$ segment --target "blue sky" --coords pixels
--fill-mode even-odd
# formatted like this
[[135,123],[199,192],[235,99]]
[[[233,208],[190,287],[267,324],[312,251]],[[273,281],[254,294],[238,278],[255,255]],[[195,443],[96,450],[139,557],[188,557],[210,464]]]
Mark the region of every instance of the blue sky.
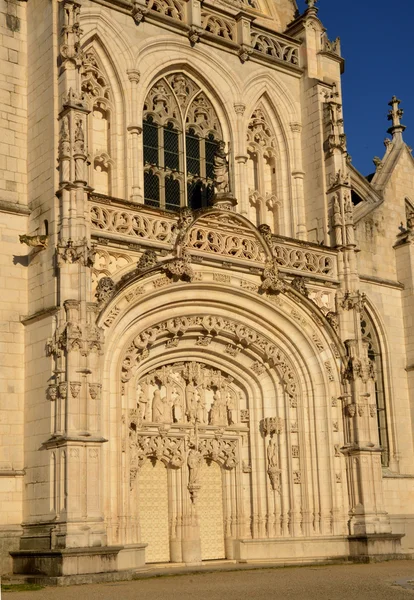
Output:
[[[385,149],[383,143],[389,124],[387,120],[388,103],[394,93],[402,102],[400,107],[404,109],[403,123],[407,128],[403,138],[409,146],[414,146],[414,0],[387,1],[383,0],[319,0],[317,6],[319,10],[318,16],[327,30],[329,40],[340,36],[342,55],[345,59],[345,71],[342,81],[345,128],[348,140],[348,150],[352,157],[352,163],[364,176],[374,171],[372,160],[374,156],[382,157]],[[306,8],[305,0],[297,0],[301,13]]]

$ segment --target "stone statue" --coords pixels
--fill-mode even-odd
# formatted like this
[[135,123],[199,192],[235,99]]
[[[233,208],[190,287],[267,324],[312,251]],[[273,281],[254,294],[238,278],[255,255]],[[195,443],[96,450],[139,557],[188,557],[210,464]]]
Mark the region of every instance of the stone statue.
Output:
[[278,467],[278,463],[277,448],[275,440],[272,436],[269,441],[269,443],[267,449],[268,469]]
[[224,150],[225,145],[224,141],[220,141],[217,149],[214,156],[214,182],[216,193],[224,193],[229,192],[229,173],[228,166],[227,155]]
[[177,389],[177,387],[173,387],[171,394],[171,399],[174,415],[174,421],[179,423],[183,422],[183,403],[181,395]]
[[213,404],[211,409],[210,420],[210,425],[221,426],[227,426],[227,409],[225,401],[222,397],[222,392],[218,389],[214,392],[213,400]]
[[197,389],[196,391],[197,421],[202,424],[206,423],[206,410],[205,412],[206,405],[205,401],[204,390],[201,390]]
[[228,423],[229,425],[233,425],[235,423],[234,418],[234,412],[236,407],[235,403],[235,399],[230,392],[229,390],[226,396],[226,403],[227,409]]
[[152,421],[156,423],[160,423],[164,422],[164,399],[161,398],[161,393],[158,389],[154,391],[152,403]]
[[140,413],[140,416],[142,420],[148,420],[148,392],[146,388],[139,385],[140,389],[138,397],[138,401]]
[[200,452],[193,448],[189,452],[187,462],[189,469],[189,485],[197,485],[199,482],[200,473],[202,462],[202,456]]
[[166,396],[165,395],[162,399],[163,405],[163,422],[166,423],[171,423],[172,421],[172,408],[171,404]]
[[196,389],[191,380],[186,387],[186,407],[188,420],[191,422],[194,422],[196,418],[196,408],[197,410],[196,401],[197,403],[196,396]]

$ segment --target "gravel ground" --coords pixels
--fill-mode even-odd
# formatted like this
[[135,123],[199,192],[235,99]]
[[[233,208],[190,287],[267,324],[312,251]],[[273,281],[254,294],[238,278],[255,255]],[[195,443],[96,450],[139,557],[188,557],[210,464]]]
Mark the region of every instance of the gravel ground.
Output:
[[173,600],[242,600],[247,599],[266,600],[399,600],[414,599],[414,586],[406,582],[414,578],[414,561],[396,561],[369,565],[350,565],[303,567],[255,570],[243,570],[235,572],[220,572],[174,576],[166,576],[129,582],[112,583],[54,588],[45,588],[39,591],[23,592],[3,592],[3,598],[21,600]]

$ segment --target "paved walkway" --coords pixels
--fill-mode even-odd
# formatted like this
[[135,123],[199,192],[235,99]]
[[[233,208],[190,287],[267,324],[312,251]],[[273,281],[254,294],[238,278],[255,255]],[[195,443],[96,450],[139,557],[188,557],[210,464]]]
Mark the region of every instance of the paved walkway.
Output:
[[414,584],[408,584],[409,580],[414,580],[414,560],[412,561],[397,561],[367,565],[316,566],[254,570],[246,570],[169,576],[141,579],[137,581],[54,588],[45,588],[39,591],[3,593],[3,600],[115,600],[296,600],[403,600],[414,599]]

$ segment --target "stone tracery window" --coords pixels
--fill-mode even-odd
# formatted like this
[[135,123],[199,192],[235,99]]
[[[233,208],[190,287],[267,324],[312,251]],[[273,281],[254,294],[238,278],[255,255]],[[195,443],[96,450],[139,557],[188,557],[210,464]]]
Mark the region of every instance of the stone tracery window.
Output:
[[379,443],[382,448],[381,460],[383,466],[389,466],[389,445],[388,430],[387,413],[385,397],[384,374],[384,369],[383,360],[379,338],[373,322],[365,310],[361,313],[361,327],[362,333],[368,342],[368,356],[374,362],[376,374],[375,389],[377,409]]
[[158,81],[149,92],[145,101],[143,119],[144,173],[144,201],[146,205],[173,210],[178,210],[180,206],[187,205],[194,209],[207,205],[213,193],[213,160],[219,140],[222,140],[222,132],[217,115],[210,101],[202,90],[190,79],[182,73],[174,73]]
[[280,233],[280,202],[277,196],[277,162],[278,154],[276,144],[276,138],[271,126],[270,121],[263,106],[259,105],[252,113],[247,134],[247,144],[248,160],[247,164],[248,176],[249,200],[252,208],[251,219],[258,225],[266,223],[271,226],[274,233]]

